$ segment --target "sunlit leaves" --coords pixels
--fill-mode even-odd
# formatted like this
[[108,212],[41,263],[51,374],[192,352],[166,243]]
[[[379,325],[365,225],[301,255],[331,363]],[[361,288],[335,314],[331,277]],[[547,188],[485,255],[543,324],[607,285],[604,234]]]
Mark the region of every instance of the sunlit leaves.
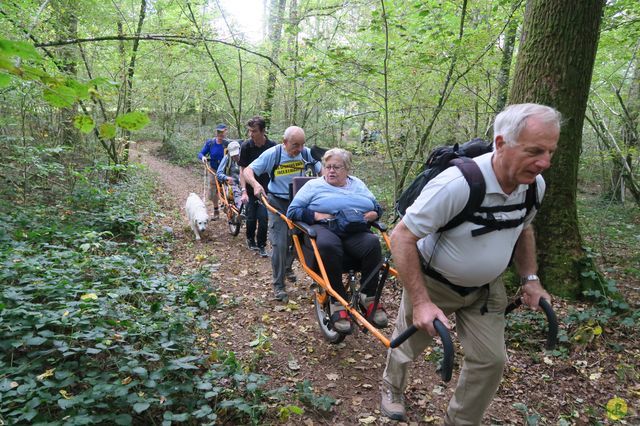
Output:
[[86,134],[91,132],[95,125],[94,120],[90,117],[86,115],[79,115],[74,118],[74,127],[81,131],[81,132]]
[[0,56],[11,57],[18,57],[27,60],[38,60],[42,58],[40,56],[33,45],[27,42],[21,41],[17,41],[2,39],[0,39]]
[[114,124],[110,123],[104,123],[100,125],[99,130],[99,134],[100,138],[105,139],[111,139],[115,137],[116,135],[116,127]]
[[625,400],[616,396],[608,401],[606,407],[607,412],[607,416],[610,420],[615,421],[622,419],[627,413],[628,408]]
[[117,117],[116,119],[116,123],[118,126],[130,131],[140,130],[148,124],[150,120],[147,114],[138,111],[134,111]]
[[11,78],[8,74],[2,73],[0,73],[0,88],[2,88],[8,86],[11,82]]
[[58,86],[46,88],[43,93],[43,97],[46,102],[55,107],[64,108],[72,106],[76,100],[76,95],[75,91],[71,88],[63,85],[58,85]]

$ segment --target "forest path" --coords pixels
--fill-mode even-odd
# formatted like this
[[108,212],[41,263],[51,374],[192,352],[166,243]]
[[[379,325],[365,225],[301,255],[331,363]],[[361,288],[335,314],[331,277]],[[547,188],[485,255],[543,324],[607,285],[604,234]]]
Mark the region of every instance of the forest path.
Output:
[[[189,193],[203,194],[203,170],[200,166],[181,167],[171,164],[156,154],[160,144],[149,142],[139,143],[132,155],[132,160],[146,165],[157,178],[157,200],[165,214],[161,221],[163,225],[172,227],[174,234],[174,246],[170,271],[178,274],[185,270],[206,264],[211,270],[211,282],[218,290],[222,307],[212,312],[210,336],[216,348],[234,351],[239,359],[254,366],[256,372],[270,376],[269,388],[285,386],[293,390],[288,396],[291,403],[303,406],[297,399],[296,386],[306,380],[310,382],[317,396],[326,395],[339,400],[330,413],[317,412],[305,407],[304,424],[362,424],[358,420],[373,421],[377,424],[387,423],[386,418],[381,418],[378,409],[380,394],[379,387],[387,351],[378,340],[367,334],[357,332],[338,345],[329,344],[323,339],[314,317],[310,286],[312,282],[295,261],[293,266],[297,276],[296,284],[286,283],[290,299],[287,305],[273,299],[270,258],[260,258],[257,253],[246,248],[243,228],[236,238],[230,234],[224,219],[210,222],[202,242],[196,242],[186,220],[184,204]],[[265,354],[253,342],[260,332],[270,343],[269,353]],[[415,420],[422,419],[425,411],[417,405],[425,406],[409,397],[410,401],[416,404]],[[424,381],[427,368],[433,369],[433,364],[423,364],[419,370],[426,370],[419,382]],[[300,424],[300,417],[290,419],[291,424]],[[399,297],[400,290],[394,289],[392,297]],[[207,202],[210,214],[213,206]],[[431,371],[435,383],[437,375]]]
[[[244,227],[236,238],[231,236],[224,220],[210,222],[206,237],[197,243],[186,221],[183,207],[189,192],[203,194],[203,169],[196,163],[189,167],[178,167],[157,156],[158,143],[139,143],[131,159],[146,165],[158,178],[157,200],[165,215],[156,220],[173,229],[174,241],[170,271],[177,274],[203,266],[211,271],[210,280],[218,294],[221,305],[211,312],[211,328],[198,341],[212,348],[231,351],[255,372],[269,377],[268,389],[286,387],[285,401],[273,401],[276,406],[291,404],[303,407],[305,411],[302,417],[293,414],[286,424],[325,425],[398,424],[381,416],[379,411],[380,385],[387,350],[380,342],[368,334],[356,332],[339,345],[328,344],[323,338],[314,317],[309,279],[294,261],[297,283],[287,283],[290,303],[284,304],[273,299],[270,261],[245,247]],[[545,331],[538,322],[533,331],[521,328],[518,335],[533,343],[534,350],[519,349],[516,342],[507,342],[509,361],[500,389],[484,416],[482,424],[511,425],[525,424],[523,411],[514,407],[516,403],[527,410],[529,415],[536,413],[541,416],[538,425],[557,424],[560,418],[572,417],[572,424],[588,424],[594,418],[588,413],[596,407],[604,407],[610,397],[622,393],[616,375],[618,361],[602,346],[590,351],[579,351],[566,357],[546,357],[541,349]],[[454,376],[449,384],[443,383],[435,371],[435,364],[429,360],[434,354],[427,351],[412,365],[410,381],[405,397],[410,424],[440,424],[456,383],[462,354],[458,346]],[[300,385],[306,381],[310,383],[316,396],[330,396],[337,402],[327,414],[300,402]],[[382,298],[393,321],[401,290],[388,285]],[[566,312],[566,305],[556,299],[553,305],[560,318]],[[261,424],[282,424],[279,418],[267,417]],[[631,365],[637,349],[630,348],[628,354]],[[540,342],[540,349],[535,349],[535,341]]]

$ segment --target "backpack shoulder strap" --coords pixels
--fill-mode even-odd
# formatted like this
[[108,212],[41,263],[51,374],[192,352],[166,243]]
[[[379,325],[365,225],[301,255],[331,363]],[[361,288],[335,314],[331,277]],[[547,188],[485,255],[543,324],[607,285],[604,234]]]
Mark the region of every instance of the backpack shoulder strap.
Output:
[[276,158],[274,164],[270,173],[269,176],[270,181],[273,182],[275,178],[275,172],[277,168],[280,164],[281,157],[282,145],[277,145],[276,150],[275,148],[276,154]]
[[525,204],[526,210],[525,217],[528,216],[531,211],[535,206],[538,211],[540,207],[540,203],[538,199],[537,183],[537,179],[528,186],[525,197]]
[[318,162],[311,154],[311,150],[305,147],[302,151],[302,156],[305,163],[303,169],[304,174],[308,176],[309,174],[314,177],[319,175],[315,172],[315,167]]
[[437,231],[442,232],[456,227],[468,220],[481,205],[484,199],[486,191],[486,186],[484,178],[480,169],[476,162],[467,157],[460,157],[450,161],[450,164],[458,167],[469,186],[470,190],[469,198],[463,210],[446,224]]
[[225,166],[225,174],[226,176],[230,176],[231,174],[231,164],[232,160],[230,155],[228,153],[226,156],[226,160],[227,162]]

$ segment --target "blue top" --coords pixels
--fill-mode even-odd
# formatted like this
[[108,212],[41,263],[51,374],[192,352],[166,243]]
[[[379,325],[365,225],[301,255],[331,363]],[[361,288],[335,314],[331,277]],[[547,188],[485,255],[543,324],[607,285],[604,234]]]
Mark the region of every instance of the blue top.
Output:
[[[305,164],[309,161],[314,161],[309,148],[304,147],[304,156],[302,152],[294,157],[290,157],[282,145],[277,145],[270,148],[263,153],[249,165],[256,176],[266,173],[271,174],[279,154],[280,158],[279,164],[276,168],[268,184],[268,192],[279,198],[289,199],[289,185],[295,176],[305,176]],[[320,173],[321,167],[321,162],[315,162],[313,168],[316,174]]]
[[319,178],[308,181],[297,193],[293,199],[287,211],[287,217],[293,220],[302,221],[309,224],[315,223],[314,216],[315,212],[325,213],[334,215],[340,210],[352,208],[364,213],[368,211],[376,211],[381,218],[382,209],[371,192],[361,180],[353,176],[348,176],[346,185],[342,187],[333,186],[325,181],[324,177]]
[[[237,162],[233,160],[230,155],[226,154],[224,157],[219,166],[217,170],[217,177],[218,181],[222,182],[226,182],[227,177],[232,177],[235,185],[240,185],[240,180],[239,175],[240,171],[240,167]],[[226,170],[228,165],[228,170]]]
[[223,139],[221,144],[217,143],[217,138],[205,140],[203,147],[198,155],[198,159],[201,160],[204,156],[209,155],[210,165],[213,170],[217,170],[219,165],[221,161],[224,156],[224,151],[230,142],[228,139]]

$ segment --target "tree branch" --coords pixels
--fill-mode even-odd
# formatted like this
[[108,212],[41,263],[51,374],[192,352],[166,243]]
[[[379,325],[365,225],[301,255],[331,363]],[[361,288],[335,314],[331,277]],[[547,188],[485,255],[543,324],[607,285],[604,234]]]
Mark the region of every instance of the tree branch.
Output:
[[198,37],[194,37],[165,34],[142,34],[139,36],[128,36],[124,35],[104,36],[88,38],[79,38],[75,39],[59,40],[43,43],[38,43],[34,44],[35,47],[42,48],[67,45],[72,44],[88,43],[104,41],[114,41],[137,40],[155,41],[186,44],[194,46],[201,42],[209,42],[222,44],[251,54],[265,59],[271,63],[284,75],[286,74],[282,67],[270,57],[236,44],[217,39],[213,39]]

